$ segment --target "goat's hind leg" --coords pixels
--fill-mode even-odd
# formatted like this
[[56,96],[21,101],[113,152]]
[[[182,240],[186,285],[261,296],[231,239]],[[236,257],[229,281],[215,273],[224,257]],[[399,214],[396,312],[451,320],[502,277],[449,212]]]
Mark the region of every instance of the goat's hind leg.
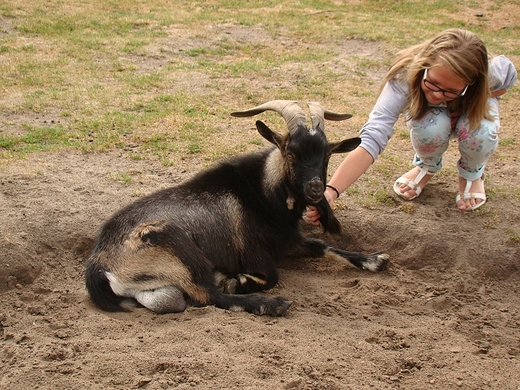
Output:
[[[163,314],[166,313],[176,313],[184,311],[187,305],[183,291],[179,288],[173,285],[169,285],[159,286],[163,283],[143,284],[136,283],[135,280],[128,283],[128,278],[121,274],[117,275],[111,272],[107,272],[106,276],[111,288],[118,296],[135,299],[141,305],[157,313]],[[123,300],[121,304],[122,309],[130,310],[134,305]]]
[[321,240],[309,238],[305,238],[299,246],[297,250],[297,253],[302,256],[315,257],[327,257],[337,259],[346,260],[357,268],[374,272],[386,270],[389,259],[389,255],[384,253],[363,254],[363,253],[347,251],[330,246]]
[[196,245],[183,229],[168,221],[154,221],[149,223],[138,226],[130,236],[128,244],[130,251],[141,259],[148,256],[149,263],[153,265],[152,269],[141,269],[142,265],[139,261],[137,272],[132,272],[132,279],[141,281],[143,286],[157,284],[167,279],[168,285],[163,284],[154,288],[146,288],[135,291],[133,297],[144,306],[156,312],[162,313],[183,311],[186,306],[185,294],[189,303],[199,307],[211,304],[223,309],[238,310],[244,310],[255,314],[277,316],[284,314],[291,303],[283,298],[274,298],[253,294],[242,295],[232,294],[225,294],[217,289],[213,264]]
[[198,253],[191,256],[180,248],[191,247],[192,252],[200,251],[183,231],[166,221],[159,220],[145,223],[136,226],[123,243],[120,249],[118,266],[111,270],[104,272],[111,289],[117,296],[135,299],[141,305],[157,313],[181,312],[185,310],[188,302],[195,301],[201,304],[209,304],[209,294],[206,286],[212,282],[211,278],[204,279],[204,275],[211,275],[211,266],[208,260]]

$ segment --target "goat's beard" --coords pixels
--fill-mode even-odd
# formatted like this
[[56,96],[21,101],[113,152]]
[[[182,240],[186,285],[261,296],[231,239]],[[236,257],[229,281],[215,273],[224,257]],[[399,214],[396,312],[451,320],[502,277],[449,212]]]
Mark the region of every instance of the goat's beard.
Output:
[[340,223],[336,218],[326,198],[322,197],[321,201],[314,205],[317,209],[318,213],[321,215],[319,220],[325,232],[333,234],[340,234],[342,231],[342,227]]

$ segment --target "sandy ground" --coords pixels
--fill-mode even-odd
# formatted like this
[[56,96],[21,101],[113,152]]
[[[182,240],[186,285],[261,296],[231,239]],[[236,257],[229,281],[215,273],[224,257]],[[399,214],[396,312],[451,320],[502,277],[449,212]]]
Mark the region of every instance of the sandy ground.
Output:
[[[518,288],[520,248],[505,237],[500,227],[518,225],[518,203],[500,198],[484,206],[501,214],[497,228],[485,229],[482,215],[456,212],[448,184],[434,178],[417,203],[417,211],[412,214],[401,211],[401,202],[396,200],[396,207],[368,210],[352,203],[336,212],[346,231],[341,237],[322,237],[340,247],[369,252],[380,250],[391,254],[389,270],[376,274],[359,271],[349,266],[324,260],[288,259],[280,263],[281,284],[267,294],[287,296],[294,303],[286,316],[280,318],[260,317],[241,312],[228,312],[213,307],[191,308],[181,314],[156,315],[142,308],[132,313],[109,314],[92,307],[84,288],[83,272],[85,256],[103,219],[138,196],[183,180],[189,175],[151,161],[134,161],[119,153],[85,155],[73,151],[56,154],[35,156],[12,166],[0,176],[1,253],[0,262],[1,301],[0,388],[131,389],[205,388],[238,389],[520,389],[519,357],[520,297]],[[114,180],[108,172],[132,172],[133,180],[128,186]],[[489,168],[491,178],[507,174],[498,163]],[[303,223],[304,233],[321,238],[320,230]]]
[[[115,211],[146,193],[182,182],[199,168],[192,160],[168,168],[153,160],[134,160],[124,151],[90,155],[72,151],[32,155],[0,171],[0,389],[235,389],[480,389],[520,390],[520,263],[518,186],[520,167],[518,147],[514,145],[499,150],[488,163],[486,185],[489,201],[478,213],[460,213],[455,209],[456,179],[453,169],[457,149],[451,150],[445,164],[453,170],[433,178],[414,204],[402,202],[391,192],[392,180],[404,172],[396,169],[389,175],[374,167],[355,185],[360,194],[372,192],[375,186],[387,194],[386,204],[367,208],[345,195],[338,201],[336,214],[346,230],[340,237],[323,236],[320,229],[301,223],[306,234],[322,238],[341,248],[366,252],[382,251],[391,255],[388,271],[374,274],[357,270],[348,265],[320,259],[284,259],[280,264],[281,283],[266,295],[283,296],[294,302],[285,317],[276,318],[255,316],[244,312],[224,311],[213,307],[189,308],[182,314],[156,315],[142,308],[130,313],[105,313],[92,306],[84,287],[84,263],[99,226]],[[324,66],[347,67],[350,55],[386,56],[377,44],[366,42],[364,47],[348,42],[337,48],[338,60]],[[508,101],[501,114],[503,139],[517,137],[518,102]],[[391,157],[406,151],[412,158],[409,140],[394,138],[386,153]],[[279,69],[288,75],[283,84],[271,86],[273,92],[292,85],[300,68],[296,63],[293,70]],[[233,39],[246,28],[225,26],[220,33]],[[116,180],[119,172],[130,174],[132,180],[126,184]],[[30,117],[11,120],[17,130]],[[185,88],[202,88],[208,81],[202,79]],[[169,45],[195,44],[178,38]],[[378,69],[373,79],[381,80],[384,70]],[[250,30],[242,39],[252,39]],[[246,87],[256,82],[244,79]],[[168,46],[166,53],[178,54]]]

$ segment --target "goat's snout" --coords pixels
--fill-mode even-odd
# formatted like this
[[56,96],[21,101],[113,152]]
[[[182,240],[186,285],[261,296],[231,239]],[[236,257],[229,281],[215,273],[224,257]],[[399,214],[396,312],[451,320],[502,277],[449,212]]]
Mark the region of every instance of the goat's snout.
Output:
[[306,196],[310,202],[311,203],[317,203],[322,199],[324,191],[324,186],[323,182],[319,177],[315,176],[308,183],[307,187],[305,191]]

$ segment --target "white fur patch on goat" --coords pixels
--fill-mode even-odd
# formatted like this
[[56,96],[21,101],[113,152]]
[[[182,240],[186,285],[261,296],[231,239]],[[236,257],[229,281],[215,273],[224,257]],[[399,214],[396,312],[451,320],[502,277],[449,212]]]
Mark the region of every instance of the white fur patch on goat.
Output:
[[259,278],[249,274],[240,274],[238,275],[237,275],[239,282],[239,283],[243,285],[247,283],[248,279],[251,280],[257,284],[261,285],[265,285],[266,284],[266,280]]
[[283,157],[281,153],[278,149],[274,149],[267,158],[265,165],[264,171],[263,188],[264,192],[271,192],[274,188],[280,184],[284,177],[284,168],[283,170],[284,162]]
[[107,271],[105,274],[109,282],[111,288],[114,293],[119,296],[125,297],[134,298],[139,289],[125,287],[125,285],[119,281],[117,277],[112,273]]
[[183,295],[183,292],[174,286],[169,286],[150,291],[141,291],[136,294],[135,298],[140,304],[157,313],[176,313],[184,311],[186,307],[186,302]]
[[289,196],[286,200],[287,206],[289,210],[293,210],[294,209],[295,199],[291,196]]

